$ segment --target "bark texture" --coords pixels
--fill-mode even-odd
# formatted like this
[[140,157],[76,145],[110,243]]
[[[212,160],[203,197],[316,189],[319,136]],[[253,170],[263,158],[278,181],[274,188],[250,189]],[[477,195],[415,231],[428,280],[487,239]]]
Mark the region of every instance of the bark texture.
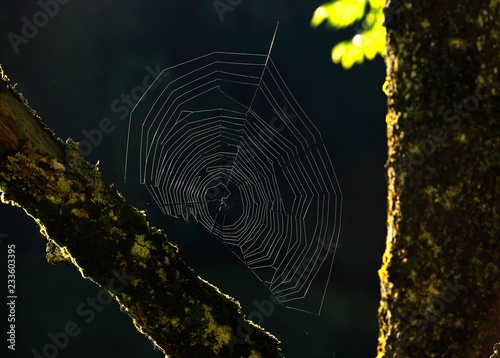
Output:
[[500,341],[500,51],[500,1],[407,0],[402,2],[389,0],[387,12],[392,13],[391,7],[398,6],[398,11],[387,25],[387,80],[384,87],[388,97],[387,133],[388,141],[388,228],[386,249],[380,271],[382,300],[379,310],[380,327],[378,357],[489,357],[495,342]]
[[164,353],[173,357],[282,357],[277,339],[250,321],[245,321],[238,303],[198,276],[180,259],[177,248],[168,242],[164,233],[149,225],[144,214],[128,204],[114,188],[106,183],[96,168],[79,156],[76,144],[70,140],[65,143],[57,139],[28,106],[25,100],[9,82],[0,67],[0,191],[3,202],[19,205],[38,222],[42,233],[48,238],[47,257],[51,263],[66,261],[76,266],[84,277],[109,290],[112,296],[119,302],[121,309],[130,315],[136,328],[150,339]]

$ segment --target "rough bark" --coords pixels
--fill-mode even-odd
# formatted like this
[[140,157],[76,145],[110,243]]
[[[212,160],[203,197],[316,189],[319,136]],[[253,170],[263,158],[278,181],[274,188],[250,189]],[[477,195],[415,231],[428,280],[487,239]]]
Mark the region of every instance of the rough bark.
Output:
[[407,0],[402,2],[390,0],[387,7],[400,6],[387,27],[387,80],[385,87],[388,98],[387,133],[388,141],[388,229],[386,247],[380,272],[382,300],[379,310],[380,327],[378,357],[490,357],[494,343],[500,341],[500,93],[500,1]]
[[168,242],[164,233],[149,225],[144,214],[127,203],[114,187],[107,184],[97,169],[79,156],[75,142],[69,140],[65,143],[57,139],[28,106],[25,100],[9,82],[0,67],[1,82],[0,87],[0,189],[2,202],[19,205],[38,222],[42,233],[48,238],[47,257],[51,263],[66,261],[76,266],[84,277],[107,289],[119,303],[122,310],[130,315],[136,328],[150,339],[163,353],[176,357],[282,357],[277,339],[249,321],[245,321],[238,303],[198,276],[181,260],[177,248]]

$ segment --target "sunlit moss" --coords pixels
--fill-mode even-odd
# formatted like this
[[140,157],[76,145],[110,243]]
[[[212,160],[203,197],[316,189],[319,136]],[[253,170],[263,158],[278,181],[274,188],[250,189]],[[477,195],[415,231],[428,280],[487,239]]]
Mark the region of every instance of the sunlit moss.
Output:
[[[167,346],[165,342],[193,327],[183,327],[184,312],[189,312],[190,317],[202,316],[211,327],[210,340],[216,339],[216,350],[225,350],[230,340],[232,329],[232,318],[240,315],[238,304],[215,290],[205,284],[199,289],[200,297],[189,290],[164,290],[166,286],[160,280],[166,277],[183,285],[187,275],[195,285],[199,283],[177,256],[177,247],[167,242],[166,237],[163,233],[147,225],[144,219],[144,214],[121,202],[119,195],[102,180],[97,170],[77,155],[76,145],[72,142],[65,147],[65,168],[35,151],[28,142],[16,155],[5,158],[0,167],[0,193],[4,202],[21,204],[37,222],[43,235],[57,245],[52,252],[66,262],[70,261],[79,269],[83,277],[109,289],[112,267],[119,271],[130,268],[130,285],[124,283],[124,290],[110,294],[120,303],[120,308],[131,316],[135,327],[161,349]],[[211,345],[205,347],[205,341],[199,341],[198,337],[202,337],[205,327],[201,324],[193,335],[192,346],[206,350],[203,356],[216,356],[205,354],[213,349]],[[154,268],[144,269],[146,263],[155,254]],[[199,301],[206,299],[210,304],[210,310],[204,309]],[[135,226],[133,230],[128,229],[132,221]],[[161,346],[156,342],[157,336],[161,341]],[[170,264],[174,267],[165,267],[163,263]],[[180,328],[172,330],[174,323]],[[77,266],[77,258],[83,267]],[[189,304],[181,300],[188,298]],[[72,232],[68,236],[68,227]],[[177,304],[175,298],[181,299]],[[69,255],[70,250],[75,257]]]
[[157,273],[159,278],[161,278],[161,280],[165,282],[167,279],[167,277],[165,272],[162,267],[161,269],[157,270],[156,273]]
[[144,261],[146,261],[150,259],[151,255],[150,249],[154,248],[154,247],[151,243],[144,240],[144,235],[138,235],[131,250],[132,255],[133,255],[137,258],[139,258],[139,262],[138,264],[144,267],[145,267],[145,265]]
[[81,209],[77,208],[72,208],[71,210],[71,214],[78,217],[83,218],[89,219],[89,216],[87,212]]
[[262,355],[254,350],[251,350],[250,355],[250,357],[248,358],[261,358],[262,356]]
[[210,342],[211,347],[213,347],[214,353],[219,353],[221,349],[228,345],[231,339],[232,330],[230,326],[222,325],[218,324],[214,318],[212,314],[212,308],[204,304],[203,305],[205,312],[205,322],[207,323],[207,327],[204,331],[204,338],[208,345],[209,344],[208,337],[210,335],[213,341],[214,339],[216,343]]

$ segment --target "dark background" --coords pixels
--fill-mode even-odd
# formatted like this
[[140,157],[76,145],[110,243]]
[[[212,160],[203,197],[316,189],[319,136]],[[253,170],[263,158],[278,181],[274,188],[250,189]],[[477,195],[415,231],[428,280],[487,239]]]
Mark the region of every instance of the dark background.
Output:
[[[142,82],[147,66],[164,68],[213,51],[238,51],[266,54],[277,20],[280,24],[272,55],[292,93],[322,134],[331,157],[343,194],[341,241],[322,314],[318,317],[280,307],[261,324],[281,339],[285,357],[373,357],[376,353],[379,284],[377,271],[381,264],[385,233],[385,98],[381,90],[384,77],[384,66],[381,58],[346,71],[330,62],[330,50],[336,42],[354,35],[358,28],[338,32],[322,27],[313,30],[309,24],[313,11],[323,2],[244,0],[221,20],[211,1],[155,1],[107,0],[71,1],[61,7],[27,44],[21,44],[16,54],[7,36],[11,32],[21,35],[22,18],[32,19],[41,8],[37,1],[3,0],[0,14],[0,62],[8,75],[48,125],[62,138],[85,139],[81,131],[97,128],[102,118],[110,118],[116,127],[86,158],[93,163],[99,160],[102,173],[133,204],[148,211],[149,222],[167,232],[170,240],[180,246],[182,257],[204,278],[240,301],[246,313],[256,310],[252,302],[269,299],[269,292],[255,277],[225,246],[194,223],[190,224],[161,215],[144,189],[134,179],[123,183],[123,171],[127,123],[109,108],[112,102]],[[50,341],[47,334],[61,332],[68,321],[75,321],[82,332],[59,351],[56,357],[163,357],[147,339],[135,330],[129,317],[120,312],[117,303],[109,303],[87,324],[75,309],[89,297],[96,297],[100,288],[82,278],[77,270],[63,265],[53,266],[45,262],[45,242],[35,222],[18,208],[0,204],[0,233],[9,234],[0,244],[0,255],[4,268],[8,244],[16,243],[17,263],[16,352],[7,351],[6,333],[1,348],[10,357],[32,357],[31,349],[41,350]],[[7,331],[6,317],[2,313],[1,332]],[[6,268],[4,278],[6,292]]]

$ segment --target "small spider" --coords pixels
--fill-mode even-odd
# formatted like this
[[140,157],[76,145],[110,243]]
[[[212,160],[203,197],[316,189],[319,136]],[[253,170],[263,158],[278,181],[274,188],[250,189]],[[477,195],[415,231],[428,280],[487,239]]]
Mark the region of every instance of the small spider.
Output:
[[224,211],[232,207],[232,203],[229,202],[228,197],[229,196],[223,196],[223,197],[217,200],[219,208],[219,211]]

